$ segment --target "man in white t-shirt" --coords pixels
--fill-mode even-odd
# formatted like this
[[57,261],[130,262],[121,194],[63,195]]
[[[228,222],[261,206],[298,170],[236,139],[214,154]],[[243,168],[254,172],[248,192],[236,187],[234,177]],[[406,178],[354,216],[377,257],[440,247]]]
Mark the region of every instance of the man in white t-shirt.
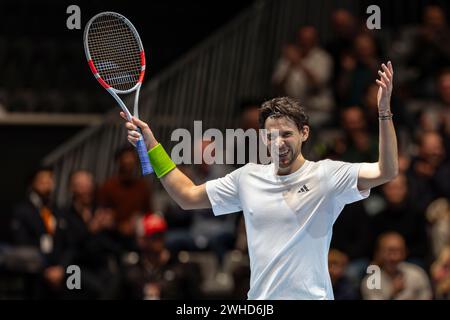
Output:
[[260,125],[267,130],[267,143],[272,151],[272,164],[266,165],[249,164],[223,177],[197,186],[178,169],[155,138],[147,124],[135,118],[126,124],[129,141],[134,145],[140,137],[137,127],[141,128],[149,153],[150,161],[167,192],[184,209],[212,208],[215,215],[220,215],[243,211],[245,219],[251,268],[249,299],[334,299],[328,269],[327,258],[334,222],[345,205],[363,199],[369,195],[369,190],[394,178],[398,173],[397,145],[390,107],[390,99],[392,90],[393,70],[390,61],[387,66],[383,64],[377,82],[379,86],[378,101],[380,125],[379,162],[353,164],[328,160],[314,162],[306,160],[301,153],[302,144],[307,140],[309,133],[308,118],[297,101],[287,97],[273,99],[262,104],[260,115]]

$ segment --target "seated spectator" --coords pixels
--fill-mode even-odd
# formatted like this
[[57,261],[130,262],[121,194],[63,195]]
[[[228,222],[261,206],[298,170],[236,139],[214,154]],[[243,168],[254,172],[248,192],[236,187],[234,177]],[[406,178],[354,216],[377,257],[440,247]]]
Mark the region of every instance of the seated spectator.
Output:
[[434,79],[442,68],[450,65],[450,31],[448,27],[444,10],[440,7],[436,5],[430,5],[425,8],[423,16],[423,22],[418,31],[413,41],[413,46],[407,63],[415,68],[417,76],[414,82],[413,90],[415,95],[424,98],[431,98],[434,94]]
[[77,290],[67,293],[69,298],[98,299],[116,298],[119,289],[120,275],[114,267],[118,265],[124,251],[109,232],[114,226],[113,211],[109,209],[97,207],[95,200],[95,185],[92,174],[85,170],[77,170],[71,174],[69,183],[72,196],[71,204],[65,211],[65,218],[67,222],[66,232],[69,244],[65,249],[65,255],[71,263],[80,266],[83,274],[81,281],[82,291]]
[[333,36],[332,40],[326,45],[326,50],[330,53],[333,60],[333,65],[334,69],[333,76],[333,81],[337,79],[338,76],[341,72],[341,59],[345,54],[349,54],[353,43],[353,40],[357,33],[357,23],[355,17],[348,11],[344,9],[338,9],[333,12],[331,16],[331,21]]
[[346,276],[357,291],[361,280],[364,276],[371,257],[373,237],[370,217],[365,207],[364,202],[357,202],[345,206],[335,223],[333,227],[333,235],[331,243],[331,247],[345,253],[350,261],[346,269]]
[[445,162],[446,155],[442,137],[437,132],[426,132],[420,136],[418,155],[412,162],[408,174],[408,179],[410,182],[411,197],[415,200],[415,205],[418,210],[424,212],[429,204],[435,199],[439,197],[450,197],[450,165]]
[[353,286],[351,282],[346,276],[346,269],[348,265],[348,256],[344,253],[336,249],[330,249],[328,257],[328,267],[332,284],[334,295],[335,300],[353,300],[357,299],[357,292]]
[[425,263],[429,247],[426,232],[426,224],[424,212],[418,211],[415,204],[415,199],[411,198],[408,189],[408,184],[407,177],[403,174],[399,174],[395,179],[383,185],[382,190],[386,203],[385,209],[374,217],[372,222],[375,238],[389,231],[400,233],[405,240],[408,251],[408,261],[413,262],[425,268]]
[[[211,250],[216,254],[219,264],[222,264],[225,254],[232,249],[235,240],[235,236],[238,214],[231,215],[215,216],[210,208],[209,209],[194,210],[188,214],[192,215],[192,220],[187,229],[186,227],[175,230],[170,230],[167,239],[167,246],[174,255],[181,250],[194,251]],[[195,165],[190,168],[184,168],[187,175],[196,183],[200,183],[226,175],[231,169],[223,165],[208,165],[203,160],[202,164]],[[201,141],[199,146],[203,155],[204,150],[214,142],[206,141]],[[175,211],[166,213],[170,216],[178,213],[182,215],[187,215],[181,211],[175,206],[169,206]]]
[[431,274],[435,290],[435,298],[440,299],[450,300],[450,246],[448,245],[443,248],[438,257],[436,261],[432,264],[431,269]]
[[126,238],[134,238],[134,233],[135,219],[151,209],[152,204],[151,191],[150,187],[144,178],[139,173],[140,168],[138,159],[135,148],[126,148],[119,151],[116,159],[118,163],[118,174],[106,180],[99,190],[99,206],[113,210],[114,214],[114,222],[120,235]]
[[437,131],[442,133],[445,140],[445,145],[448,153],[449,152],[450,132],[450,68],[442,70],[437,79],[438,99],[424,105],[420,112],[420,128],[424,131]]
[[377,71],[380,65],[379,50],[375,41],[372,35],[368,33],[360,33],[355,37],[352,52],[346,54],[341,57],[341,72],[336,82],[336,91],[338,94],[338,100],[342,106],[351,105],[362,105],[364,101],[364,93],[369,85],[374,82],[377,76]]
[[30,189],[26,199],[21,203],[17,205],[14,209],[11,225],[13,238],[13,243],[18,246],[27,246],[37,248],[44,258],[45,264],[42,274],[42,279],[38,279],[36,286],[35,298],[57,298],[63,289],[65,284],[65,271],[68,261],[64,261],[63,257],[64,249],[67,243],[66,233],[65,232],[66,224],[60,212],[53,204],[51,200],[51,195],[54,187],[53,172],[51,168],[40,168],[32,175]]
[[[430,282],[427,275],[423,269],[416,265],[405,262],[407,249],[403,238],[400,234],[393,232],[389,232],[378,236],[375,252],[375,258],[373,264],[379,267],[381,272],[380,275],[376,273],[366,276],[361,283],[361,291],[363,299],[368,300],[428,300],[432,298],[432,292]],[[368,286],[369,277],[380,276],[380,288],[372,288]]]
[[367,121],[363,110],[357,106],[352,106],[345,109],[341,112],[342,125],[345,135],[343,143],[343,148],[341,156],[342,160],[350,162],[376,162],[378,155],[378,143],[376,138],[372,135],[368,129]]
[[140,254],[139,260],[131,261],[125,269],[125,276],[126,282],[124,290],[124,298],[153,300],[166,299],[199,299],[201,296],[200,287],[202,280],[199,267],[195,264],[183,263],[178,260],[177,255],[173,255],[167,249],[164,244],[164,239],[167,229],[167,224],[163,218],[155,214],[147,214],[143,218],[138,220],[138,228],[137,236]]
[[288,44],[283,49],[283,54],[276,67],[273,76],[272,81],[280,95],[286,95],[298,99],[302,104],[308,108],[308,113],[310,116],[310,121],[312,125],[321,125],[325,124],[331,120],[331,112],[334,106],[332,93],[329,82],[332,75],[332,59],[329,54],[320,47],[318,43],[318,37],[316,29],[311,26],[301,27],[298,33],[298,42],[295,44]]
[[438,198],[431,203],[428,207],[426,211],[426,217],[429,224],[429,234],[431,242],[432,251],[432,255],[435,260],[442,251],[444,247],[448,245],[450,238],[450,201],[445,198]]

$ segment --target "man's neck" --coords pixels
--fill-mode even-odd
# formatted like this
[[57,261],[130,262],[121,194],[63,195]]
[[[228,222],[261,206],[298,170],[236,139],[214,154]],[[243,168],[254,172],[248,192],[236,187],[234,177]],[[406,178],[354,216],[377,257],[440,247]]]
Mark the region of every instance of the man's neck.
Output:
[[302,154],[300,154],[296,159],[291,165],[291,166],[284,168],[278,168],[277,175],[283,176],[285,175],[289,175],[295,172],[301,168],[305,162],[306,161]]

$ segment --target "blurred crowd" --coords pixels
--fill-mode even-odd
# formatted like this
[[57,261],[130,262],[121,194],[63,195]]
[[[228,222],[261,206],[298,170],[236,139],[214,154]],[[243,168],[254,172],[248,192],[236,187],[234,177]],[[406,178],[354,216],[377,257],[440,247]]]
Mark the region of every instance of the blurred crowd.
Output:
[[[336,299],[450,299],[450,33],[445,12],[438,5],[424,7],[422,23],[384,33],[375,33],[366,29],[364,22],[344,9],[336,10],[331,17],[334,35],[328,43],[322,43],[315,26],[301,26],[294,41],[284,46],[272,75],[273,93],[299,98],[309,114],[312,134],[304,149],[305,156],[312,160],[327,158],[351,162],[376,162],[378,157],[377,72],[382,62],[391,60],[395,69],[394,91],[391,105],[399,143],[400,173],[396,179],[374,190],[368,199],[346,206],[336,222],[329,257],[329,271]],[[218,298],[245,299],[250,277],[243,216],[236,214],[214,217],[211,210],[183,211],[162,192],[139,175],[139,164],[134,149],[125,148],[117,153],[118,171],[116,175],[97,185],[92,172],[80,169],[72,173],[69,180],[72,201],[67,208],[55,208],[51,195],[55,184],[51,168],[41,168],[32,175],[25,201],[14,208],[11,224],[11,242],[0,245],[0,298],[16,297],[20,298],[163,299]],[[221,177],[235,168],[228,165],[203,165],[179,166],[196,184]],[[245,100],[240,107],[239,128],[258,128],[258,110],[261,100]],[[77,264],[81,270],[81,290],[68,290],[66,267]],[[210,142],[200,141],[197,147],[206,148]]]
[[[335,225],[329,258],[329,268],[336,299],[446,299],[450,297],[449,249],[450,241],[450,164],[449,160],[450,124],[450,34],[444,9],[431,5],[424,7],[422,24],[376,34],[366,29],[364,24],[346,10],[336,10],[332,16],[334,38],[328,43],[321,43],[316,29],[311,26],[300,27],[295,43],[285,45],[272,78],[277,93],[298,98],[305,106],[311,118],[312,138],[308,142],[306,155],[313,159],[329,158],[351,162],[376,162],[378,157],[377,87],[375,80],[381,63],[391,59],[395,69],[394,90],[391,106],[399,142],[400,173],[396,179],[374,190],[369,199],[345,207]],[[380,283],[374,282],[374,275],[379,275]]]

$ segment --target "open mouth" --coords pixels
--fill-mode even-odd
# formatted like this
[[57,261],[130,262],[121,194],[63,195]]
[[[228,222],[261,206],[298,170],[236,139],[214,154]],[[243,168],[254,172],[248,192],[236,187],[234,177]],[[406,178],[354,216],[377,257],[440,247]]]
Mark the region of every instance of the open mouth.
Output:
[[286,151],[280,151],[279,154],[280,157],[284,157],[288,155],[289,154],[289,150],[284,150]]

